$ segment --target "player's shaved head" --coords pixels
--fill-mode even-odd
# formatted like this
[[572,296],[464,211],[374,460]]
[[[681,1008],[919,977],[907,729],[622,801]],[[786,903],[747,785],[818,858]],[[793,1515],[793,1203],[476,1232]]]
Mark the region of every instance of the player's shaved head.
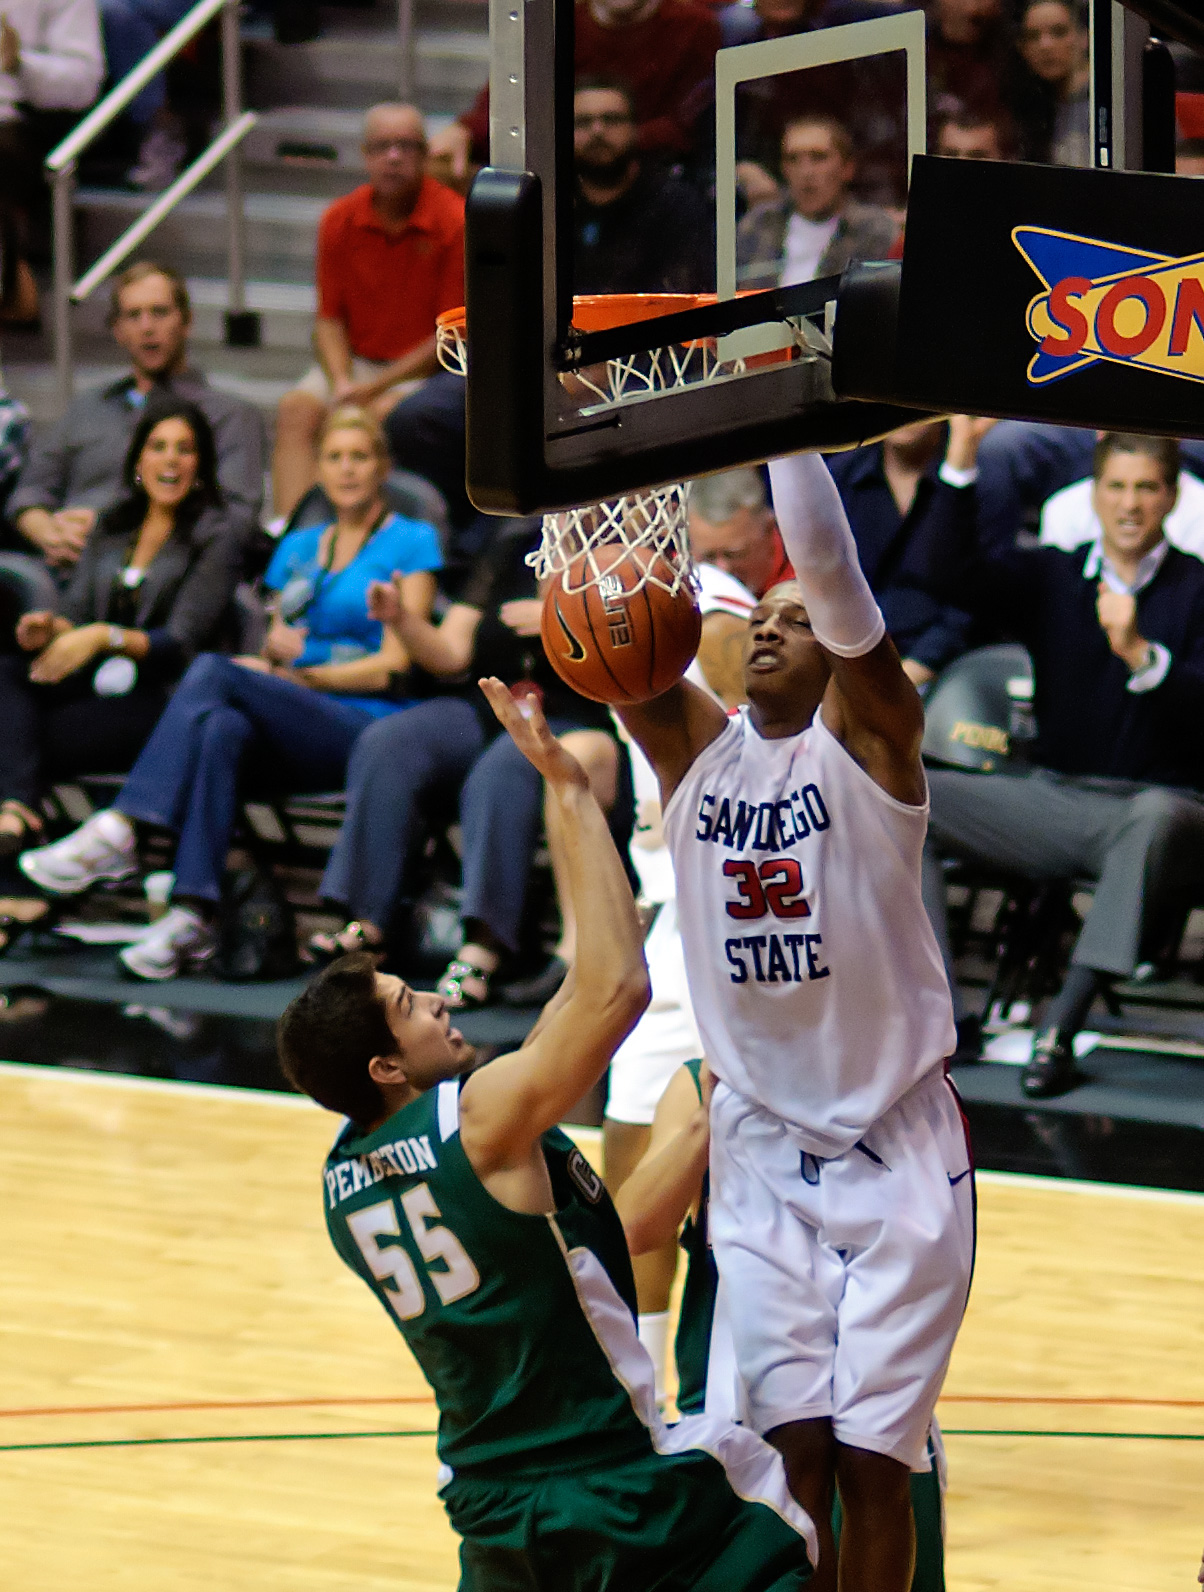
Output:
[[777,583],[764,593],[762,601],[766,602],[777,598],[781,598],[799,606],[806,612],[806,606],[801,587],[796,579]]
[[828,658],[813,634],[801,588],[796,580],[778,582],[762,596],[749,619],[744,644],[744,679],[746,693],[758,732],[768,739],[797,733],[808,726],[831,678]]

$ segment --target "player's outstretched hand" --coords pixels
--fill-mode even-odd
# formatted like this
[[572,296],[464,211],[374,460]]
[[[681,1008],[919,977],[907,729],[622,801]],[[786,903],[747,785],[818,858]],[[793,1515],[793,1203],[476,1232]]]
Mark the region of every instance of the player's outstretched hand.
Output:
[[498,677],[488,677],[478,682],[499,721],[508,732],[518,748],[550,785],[573,785],[588,789],[588,778],[583,767],[555,738],[549,728],[537,698],[529,694],[520,703]]

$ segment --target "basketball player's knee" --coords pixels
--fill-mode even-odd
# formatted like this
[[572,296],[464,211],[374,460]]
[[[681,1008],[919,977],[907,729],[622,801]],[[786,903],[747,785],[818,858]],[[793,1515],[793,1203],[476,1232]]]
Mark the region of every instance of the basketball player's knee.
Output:
[[908,1467],[889,1456],[845,1444],[837,1444],[836,1469],[843,1508],[851,1515],[863,1511],[905,1507],[910,1509],[910,1473]]
[[814,1518],[823,1518],[830,1509],[834,1490],[837,1447],[830,1419],[820,1418],[787,1423],[766,1433],[766,1439],[781,1455],[791,1493]]

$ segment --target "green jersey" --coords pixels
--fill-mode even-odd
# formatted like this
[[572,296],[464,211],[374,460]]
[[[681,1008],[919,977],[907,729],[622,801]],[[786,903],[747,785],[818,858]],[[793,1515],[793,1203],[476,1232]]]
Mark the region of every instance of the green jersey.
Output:
[[368,1134],[348,1123],[329,1154],[324,1171],[327,1228],[338,1253],[389,1310],[435,1393],[439,1409],[438,1456],[456,1471],[501,1465],[509,1476],[651,1453],[651,1438],[611,1364],[589,1310],[634,1315],[636,1294],[622,1227],[598,1176],[566,1135],[555,1129],[542,1140],[556,1207],[554,1215],[523,1214],[502,1206],[486,1191],[469,1162],[458,1133],[458,1080],[433,1088]]
[[564,1133],[549,1131],[541,1140],[556,1207],[550,1216],[518,1213],[493,1200],[472,1168],[459,1137],[459,1081],[428,1091],[369,1134],[347,1125],[325,1162],[326,1221],[336,1249],[391,1313],[432,1387],[439,1407],[438,1453],[450,1472],[439,1492],[462,1543],[460,1592],[800,1592],[816,1550],[812,1523],[790,1497],[779,1455],[752,1434],[703,1414],[666,1429],[657,1411],[652,1366],[636,1335],[634,1284],[622,1227],[599,1178]]

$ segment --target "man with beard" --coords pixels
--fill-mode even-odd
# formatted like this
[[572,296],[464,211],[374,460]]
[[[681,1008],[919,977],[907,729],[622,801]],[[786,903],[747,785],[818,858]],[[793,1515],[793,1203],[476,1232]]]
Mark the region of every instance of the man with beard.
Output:
[[580,293],[703,291],[714,286],[714,252],[703,201],[687,183],[651,165],[637,154],[637,125],[631,92],[617,81],[594,77],[578,79],[574,99],[574,146],[576,181],[574,216],[574,291]]

